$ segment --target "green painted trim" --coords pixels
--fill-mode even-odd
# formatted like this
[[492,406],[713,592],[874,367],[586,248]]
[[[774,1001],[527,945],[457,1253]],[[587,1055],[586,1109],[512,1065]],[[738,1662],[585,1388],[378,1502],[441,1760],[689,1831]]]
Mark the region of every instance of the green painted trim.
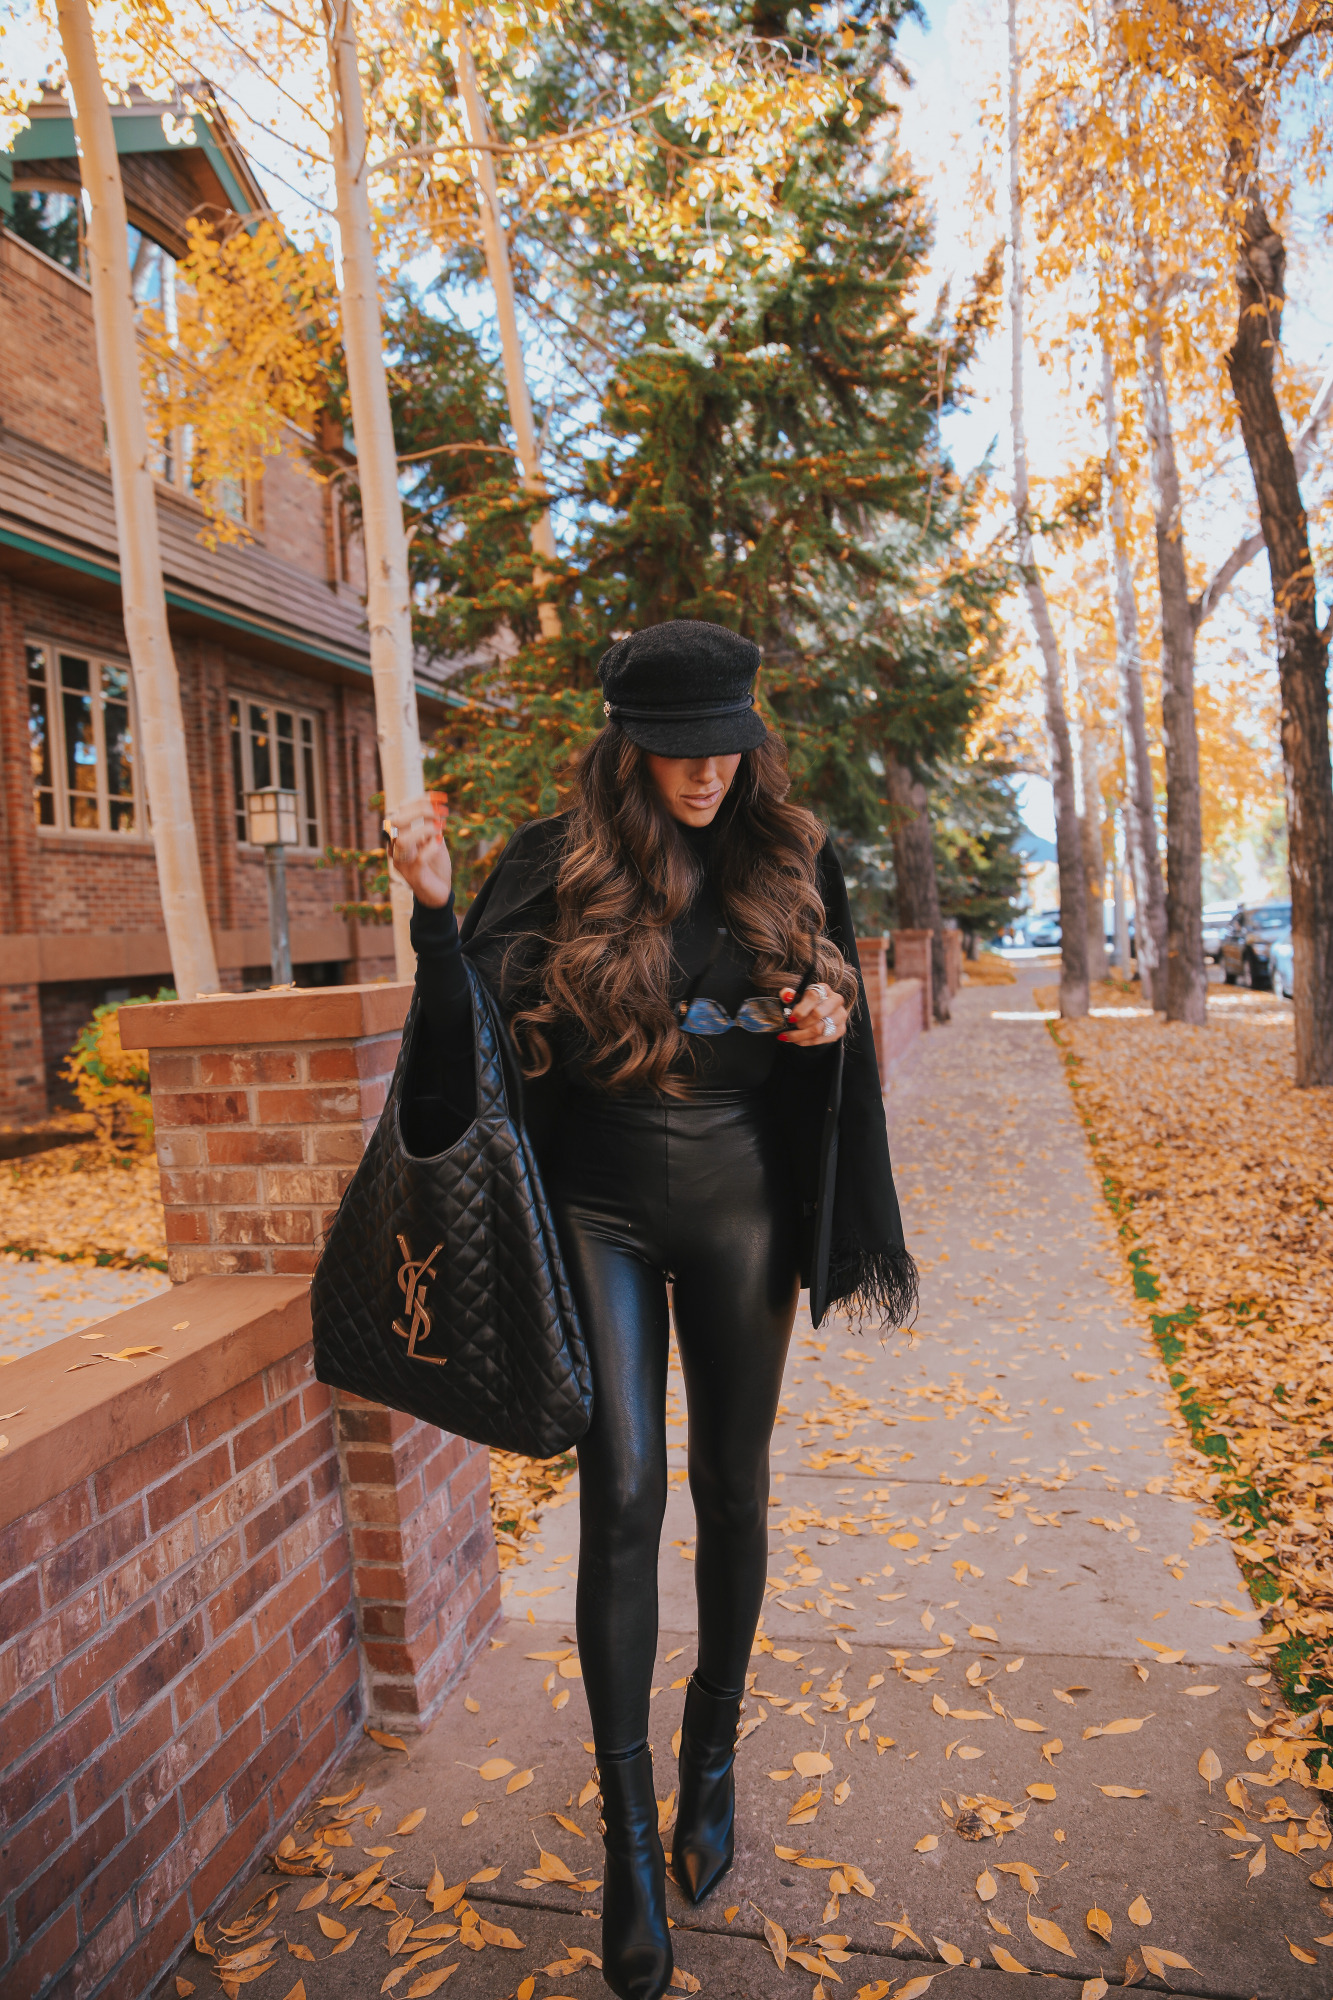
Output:
[[[64,117],[38,119],[21,130],[15,138],[9,158],[31,161],[78,158],[73,119]],[[192,150],[166,138],[160,111],[112,115],[118,155],[160,152],[175,153]],[[251,206],[225,154],[216,141],[209,120],[200,112],[191,115],[197,144],[205,154],[239,215],[249,214]]]
[[61,566],[120,586],[119,569],[62,550],[49,544],[0,527],[0,543],[54,562]]
[[0,216],[7,220],[11,218],[13,213],[13,196],[12,192],[13,164],[11,155],[0,153]]
[[[300,654],[342,666],[369,678],[372,670],[368,661],[346,652],[292,636],[279,629],[233,613],[221,611],[207,601],[167,587],[165,594],[167,605],[203,616],[212,622],[283,645]],[[0,527],[0,543],[38,556],[64,567],[120,587],[120,569]],[[416,693],[451,706],[467,705],[461,697],[415,682]]]

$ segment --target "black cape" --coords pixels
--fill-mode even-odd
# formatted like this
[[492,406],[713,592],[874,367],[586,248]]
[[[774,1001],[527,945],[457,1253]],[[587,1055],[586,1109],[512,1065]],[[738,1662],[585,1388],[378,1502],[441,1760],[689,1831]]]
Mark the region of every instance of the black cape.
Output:
[[[801,1274],[816,1327],[832,1305],[858,1320],[872,1318],[893,1326],[908,1322],[917,1307],[917,1272],[905,1243],[889,1152],[880,1079],[845,885],[833,845],[826,840],[817,862],[818,885],[825,909],[825,933],[854,971],[858,989],[846,1037],[830,1050],[780,1045],[769,1085],[780,1110],[789,1171],[800,1198],[802,1215]],[[556,915],[555,889],[568,823],[561,815],[527,823],[515,832],[459,927],[464,952],[508,1017],[520,993],[531,992]],[[546,1121],[558,1118],[562,1080],[556,1072],[525,1085],[525,1115],[540,1159]]]

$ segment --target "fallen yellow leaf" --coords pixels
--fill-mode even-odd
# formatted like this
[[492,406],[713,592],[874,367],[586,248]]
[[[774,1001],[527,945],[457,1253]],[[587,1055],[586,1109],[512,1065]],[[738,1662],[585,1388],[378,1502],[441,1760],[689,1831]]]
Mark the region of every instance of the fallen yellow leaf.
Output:
[[[1159,1978],[1164,1978],[1166,1968],[1195,1970],[1190,1961],[1179,1953],[1144,1944],[1139,1948],[1143,1960],[1149,1971]],[[1307,1962],[1315,1963],[1314,1958]]]
[[363,1732],[373,1741],[383,1748],[399,1751],[406,1756],[410,1755],[406,1743],[399,1737],[380,1730],[368,1724],[363,1724]]
[[1113,1922],[1110,1914],[1099,1907],[1094,1907],[1087,1912],[1086,1923],[1090,1932],[1099,1936],[1105,1941],[1109,1941],[1112,1934]]
[[983,1903],[988,1902],[994,1898],[998,1890],[998,1885],[994,1877],[989,1870],[983,1870],[976,1880],[975,1886],[977,1895]]
[[1152,1913],[1144,1897],[1139,1894],[1130,1905],[1128,1911],[1129,1920],[1139,1927],[1146,1927],[1152,1922]]
[[1041,1942],[1062,1955],[1074,1958],[1076,1955],[1064,1931],[1051,1920],[1035,1916],[1030,1911],[1026,1914],[1029,1931]]
[[1198,1762],[1199,1775],[1207,1781],[1211,1793],[1212,1783],[1222,1778],[1222,1766],[1217,1754],[1209,1747],[1201,1755]]
[[824,1775],[832,1770],[832,1760],[822,1752],[810,1751],[800,1751],[792,1759],[792,1766],[800,1776],[808,1778]]

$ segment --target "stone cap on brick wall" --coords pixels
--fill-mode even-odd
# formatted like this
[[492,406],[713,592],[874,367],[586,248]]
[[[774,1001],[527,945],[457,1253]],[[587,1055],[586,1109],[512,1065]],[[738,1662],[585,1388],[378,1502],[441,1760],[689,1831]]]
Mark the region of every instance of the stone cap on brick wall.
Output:
[[[310,1342],[309,1278],[277,1276],[207,1276],[194,1279],[104,1322],[106,1337],[96,1343],[73,1334],[11,1364],[3,1371],[4,1399],[20,1413],[5,1420],[9,1444],[0,1454],[0,1529]],[[136,1346],[159,1346],[163,1352],[120,1360],[95,1358]]]
[[159,1002],[121,1010],[119,1017],[123,1047],[134,1050],[220,1048],[265,1044],[352,1040],[401,1030],[413,989],[406,983],[367,984],[200,996],[196,1000]]

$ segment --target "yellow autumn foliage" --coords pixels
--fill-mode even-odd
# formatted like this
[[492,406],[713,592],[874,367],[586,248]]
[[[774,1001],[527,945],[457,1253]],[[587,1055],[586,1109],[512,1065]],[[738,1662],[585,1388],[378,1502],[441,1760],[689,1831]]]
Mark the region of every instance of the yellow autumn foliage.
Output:
[[96,1008],[90,1021],[80,1033],[61,1073],[72,1084],[80,1107],[94,1117],[100,1139],[122,1150],[147,1151],[153,1143],[153,1122],[147,1059],[145,1052],[123,1050],[119,1029],[119,1003],[110,1003]]
[[208,519],[208,541],[236,541],[248,534],[244,525],[223,503],[225,494],[261,477],[265,461],[280,452],[288,425],[308,433],[329,399],[328,368],[336,347],[336,287],[329,255],[319,243],[298,250],[270,218],[220,231],[193,217],[188,224],[189,249],[177,268],[175,325],[169,328],[159,310],[143,312],[144,394],[152,432],[160,443],[172,431],[189,427],[194,485]]

